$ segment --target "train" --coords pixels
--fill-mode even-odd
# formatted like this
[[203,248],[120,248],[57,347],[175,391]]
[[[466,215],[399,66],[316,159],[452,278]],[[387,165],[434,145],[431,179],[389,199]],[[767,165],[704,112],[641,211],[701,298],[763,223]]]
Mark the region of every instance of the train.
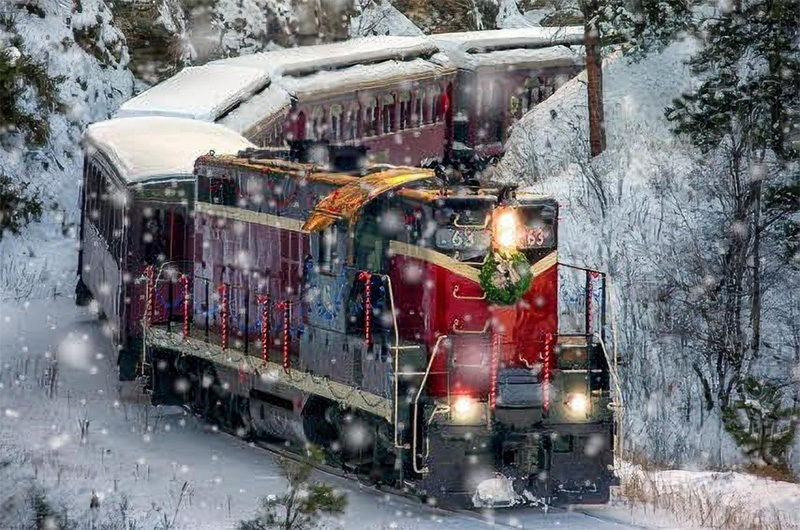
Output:
[[265,150],[222,125],[175,117],[122,117],[91,125],[86,131],[76,303],[94,304],[105,317],[117,348],[120,380],[142,382],[155,399],[178,400],[238,435],[279,443],[296,452],[310,444],[322,448],[328,464],[382,487],[403,491],[442,505],[500,508],[522,504],[605,503],[616,480],[613,470],[619,385],[614,354],[607,349],[606,280],[604,273],[558,262],[558,201],[491,181],[469,164],[417,167],[367,163],[363,146],[304,141]]
[[221,124],[238,132],[261,147],[282,147],[287,141],[326,140],[334,143],[366,146],[372,164],[418,165],[448,157],[455,151],[471,150],[484,157],[501,155],[510,126],[583,70],[583,31],[582,27],[543,27],[478,31],[420,36],[374,36],[333,43],[264,52],[217,60],[201,66],[186,67],[174,76],[123,103],[114,117],[157,116],[182,117]]

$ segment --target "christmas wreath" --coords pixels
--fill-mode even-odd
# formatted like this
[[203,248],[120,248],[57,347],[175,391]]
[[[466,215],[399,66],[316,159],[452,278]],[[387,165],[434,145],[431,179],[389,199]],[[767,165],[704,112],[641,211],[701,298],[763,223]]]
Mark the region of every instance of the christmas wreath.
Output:
[[480,285],[486,295],[487,300],[491,303],[499,305],[513,305],[527,292],[530,286],[532,277],[530,270],[530,265],[526,257],[519,250],[507,253],[492,252],[488,255],[479,273]]

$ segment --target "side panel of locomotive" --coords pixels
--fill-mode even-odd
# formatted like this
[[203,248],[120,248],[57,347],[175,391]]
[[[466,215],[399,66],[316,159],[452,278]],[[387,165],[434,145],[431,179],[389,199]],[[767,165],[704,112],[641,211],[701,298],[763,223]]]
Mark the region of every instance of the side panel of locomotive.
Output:
[[[305,166],[288,163],[276,167],[242,167],[206,158],[198,163],[194,270],[192,293],[192,336],[225,350],[241,353],[242,365],[235,369],[216,365],[211,384],[221,386],[229,399],[248,400],[247,420],[258,433],[299,443],[310,441],[329,448],[340,436],[330,415],[351,401],[355,410],[367,410],[377,422],[389,415],[388,401],[391,396],[391,354],[377,324],[373,346],[365,342],[363,303],[365,285],[351,259],[362,250],[355,248],[347,225],[338,224],[323,233],[308,234],[302,224],[319,198],[334,190],[338,177],[304,176]],[[340,180],[345,183],[354,178],[342,175]],[[284,375],[298,384],[283,382]],[[269,375],[277,367],[281,373]]]

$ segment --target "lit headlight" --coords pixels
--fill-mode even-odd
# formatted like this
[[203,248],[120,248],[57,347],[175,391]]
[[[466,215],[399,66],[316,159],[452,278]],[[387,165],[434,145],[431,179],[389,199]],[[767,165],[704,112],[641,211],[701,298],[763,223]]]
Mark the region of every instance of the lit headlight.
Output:
[[509,251],[518,249],[521,232],[520,222],[517,213],[513,208],[499,208],[494,212],[493,233],[495,247],[501,251]]
[[455,398],[450,410],[451,414],[451,418],[454,423],[461,424],[474,424],[482,422],[483,403],[466,396],[460,396]]
[[584,416],[589,412],[590,406],[589,398],[584,393],[573,393],[568,396],[566,403],[569,410],[574,416]]

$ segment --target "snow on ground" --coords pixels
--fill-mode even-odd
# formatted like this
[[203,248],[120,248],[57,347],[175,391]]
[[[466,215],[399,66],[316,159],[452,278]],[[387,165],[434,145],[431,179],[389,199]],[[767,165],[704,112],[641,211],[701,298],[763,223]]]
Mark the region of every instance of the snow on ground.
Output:
[[645,501],[665,511],[671,511],[679,522],[692,524],[704,520],[706,526],[733,528],[800,528],[800,484],[778,481],[745,473],[704,471],[670,470],[644,470],[640,467],[625,463],[618,468],[622,482],[629,495],[628,501],[634,503]]
[[[166,515],[184,529],[233,529],[239,520],[253,516],[259,497],[282,492],[285,483],[272,455],[239,439],[217,431],[176,407],[155,407],[123,400],[118,393],[112,347],[102,322],[85,309],[75,308],[68,296],[54,299],[0,305],[0,505],[17,490],[26,488],[33,476],[58,500],[72,507],[73,516],[79,519],[88,506],[93,491],[101,498],[101,506],[117,506],[124,495],[129,500],[128,517],[149,530]],[[590,515],[577,511],[554,510],[547,514],[533,509],[479,513],[454,514],[431,508],[415,501],[360,488],[356,483],[322,474],[318,477],[348,492],[349,506],[338,525],[349,530],[395,528],[402,530],[490,528],[494,526],[606,530],[628,530],[626,510],[593,508]],[[50,378],[57,361],[57,379]]]

